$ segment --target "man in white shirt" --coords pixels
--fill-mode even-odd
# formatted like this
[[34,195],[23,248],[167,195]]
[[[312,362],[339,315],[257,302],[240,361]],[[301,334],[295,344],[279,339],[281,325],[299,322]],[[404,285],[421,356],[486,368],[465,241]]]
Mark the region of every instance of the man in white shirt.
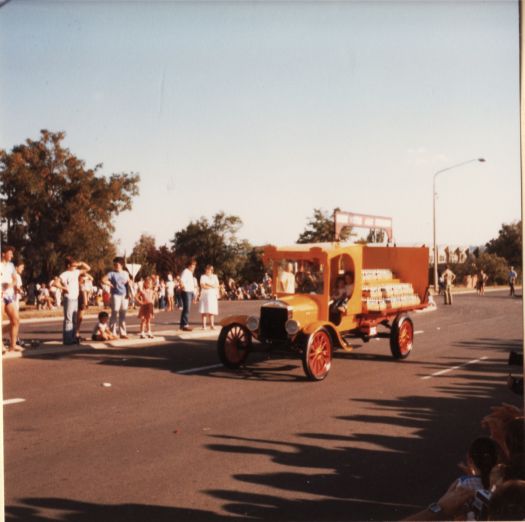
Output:
[[293,272],[293,263],[289,262],[287,264],[286,270],[281,273],[278,279],[277,283],[277,291],[280,292],[291,294],[295,293],[295,276]]
[[446,265],[446,269],[443,274],[444,283],[445,287],[444,302],[445,305],[452,305],[452,287],[454,282],[456,278],[455,274],[451,271],[448,265]]
[[196,261],[192,259],[187,262],[186,266],[181,275],[181,284],[183,307],[181,314],[180,324],[180,328],[185,331],[191,331],[192,329],[189,325],[189,314],[195,290],[194,273],[196,266]]
[[78,309],[78,300],[80,291],[79,280],[80,275],[86,273],[90,270],[90,266],[84,262],[76,261],[70,256],[66,256],[66,271],[59,275],[59,280],[55,283],[63,292],[64,319],[63,326],[63,343],[67,345],[78,343],[76,330]]

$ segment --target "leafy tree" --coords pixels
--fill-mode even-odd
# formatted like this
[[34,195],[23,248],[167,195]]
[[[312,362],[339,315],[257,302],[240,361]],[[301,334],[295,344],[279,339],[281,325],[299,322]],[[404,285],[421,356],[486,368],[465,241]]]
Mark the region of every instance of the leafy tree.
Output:
[[488,276],[488,283],[499,284],[506,284],[508,281],[508,275],[509,269],[506,259],[495,254],[484,252],[483,251],[476,260],[476,265],[478,272],[482,269]]
[[463,281],[466,276],[478,274],[482,270],[488,275],[488,284],[506,284],[508,280],[508,264],[505,259],[495,254],[490,254],[486,252],[482,252],[477,257],[470,253],[465,262],[451,264],[451,269],[455,274],[459,283]]
[[262,259],[263,249],[259,247],[253,247],[247,252],[246,260],[240,272],[241,278],[243,282],[261,282],[266,271],[266,269]]
[[103,164],[88,169],[84,161],[78,158],[62,145],[66,133],[42,130],[39,140],[27,139],[24,144],[14,146],[11,152],[0,150],[0,210],[5,231],[4,238],[17,249],[26,260],[28,280],[48,279],[63,269],[63,256],[70,255],[85,260],[92,266],[95,275],[103,272],[115,253],[111,235],[114,230],[113,217],[121,212],[131,209],[133,197],[138,194],[139,176],[134,174],[113,174],[107,177],[97,175]]
[[148,276],[155,272],[156,267],[155,264],[157,252],[156,243],[154,236],[147,234],[141,234],[140,238],[135,244],[131,253],[128,257],[127,261],[140,264],[141,268],[137,276]]
[[141,265],[140,272],[135,276],[138,278],[149,276],[155,273],[165,276],[170,272],[176,274],[182,271],[183,263],[168,246],[164,245],[157,248],[155,238],[151,235],[143,233],[135,244],[131,254],[127,259],[128,262],[137,263]]
[[236,234],[243,223],[239,217],[219,212],[210,221],[202,217],[196,221],[191,221],[185,229],[178,231],[172,241],[173,249],[179,258],[183,261],[189,258],[193,258],[197,260],[199,270],[203,270],[206,264],[212,264],[220,278],[231,277],[238,278],[245,262],[247,254],[252,246],[246,241],[237,240]]
[[173,275],[181,272],[183,268],[183,264],[173,251],[164,245],[155,250],[154,261],[156,273],[166,276],[170,271]]
[[522,222],[520,221],[509,224],[503,224],[500,230],[497,238],[493,239],[486,244],[486,252],[490,254],[495,254],[506,259],[508,264],[520,269],[522,262]]
[[[319,208],[315,208],[313,216],[310,219],[304,231],[302,232],[297,240],[297,243],[302,244],[306,243],[327,242],[335,241],[335,227],[333,214],[338,208],[334,209],[331,215]],[[343,241],[347,240],[351,235],[351,227],[344,227],[340,234],[340,240]]]

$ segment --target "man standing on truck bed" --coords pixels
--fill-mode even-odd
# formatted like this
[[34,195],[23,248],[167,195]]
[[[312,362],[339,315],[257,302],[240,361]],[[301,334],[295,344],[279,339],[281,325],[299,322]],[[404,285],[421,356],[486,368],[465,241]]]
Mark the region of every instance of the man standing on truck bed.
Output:
[[444,284],[445,288],[444,297],[444,304],[447,305],[447,304],[452,305],[452,291],[451,293],[452,286],[456,278],[455,274],[451,271],[448,265],[446,265],[446,268],[443,274]]
[[293,263],[289,262],[286,265],[286,270],[281,273],[278,279],[277,283],[277,291],[285,293],[291,294],[295,293],[295,276],[293,272]]

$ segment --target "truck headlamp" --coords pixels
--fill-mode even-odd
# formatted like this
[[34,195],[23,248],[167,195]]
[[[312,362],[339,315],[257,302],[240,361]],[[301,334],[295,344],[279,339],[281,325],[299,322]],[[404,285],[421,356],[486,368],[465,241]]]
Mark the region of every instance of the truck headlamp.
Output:
[[249,330],[252,331],[252,332],[257,330],[259,325],[259,318],[256,316],[250,316],[247,320],[246,325]]
[[288,335],[293,335],[297,334],[300,330],[300,324],[297,320],[289,319],[285,324],[285,329]]

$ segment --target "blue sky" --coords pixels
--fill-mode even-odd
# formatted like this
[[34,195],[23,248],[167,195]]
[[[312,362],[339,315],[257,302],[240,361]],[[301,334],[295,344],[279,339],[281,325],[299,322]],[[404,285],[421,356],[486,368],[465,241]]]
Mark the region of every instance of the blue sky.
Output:
[[316,207],[392,216],[397,243],[432,243],[432,176],[435,171],[472,158],[485,157],[488,162],[469,164],[438,177],[438,243],[478,245],[496,236],[501,223],[520,219],[518,3],[509,1],[250,2],[145,2],[35,1],[13,0],[0,9],[0,147],[8,149],[28,138],[38,138],[40,128],[67,131],[66,145],[90,166],[103,162],[103,174],[137,171],[143,180],[133,210],[117,217],[115,238],[128,253],[141,233],[153,234],[162,245],[191,220],[223,210],[241,217],[244,223],[239,235],[255,244],[293,244]]

